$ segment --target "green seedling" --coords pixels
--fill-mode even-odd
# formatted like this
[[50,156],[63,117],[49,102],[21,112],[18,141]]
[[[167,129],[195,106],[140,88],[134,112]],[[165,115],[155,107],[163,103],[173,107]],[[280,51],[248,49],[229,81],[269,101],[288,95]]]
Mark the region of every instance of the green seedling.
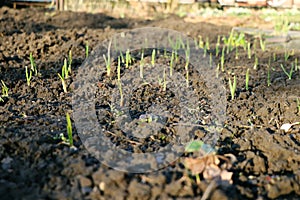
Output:
[[126,68],[128,68],[132,61],[132,60],[129,49],[127,49],[125,56],[126,61],[125,64]]
[[64,92],[67,93],[67,88],[66,84],[65,79],[63,76],[58,73],[59,78],[60,78],[62,83],[63,89]]
[[85,47],[85,53],[87,59],[89,55],[89,45],[87,41]]
[[225,59],[225,46],[223,46],[221,56],[221,71],[224,72],[225,71],[224,67]]
[[220,39],[220,35],[218,35],[218,37],[216,47],[216,55],[215,53],[216,57],[219,55]]
[[112,42],[111,39],[108,46],[107,55],[107,59],[105,55],[103,55],[103,57],[105,61],[107,73],[107,76],[110,77],[111,75],[111,59],[110,54],[111,42]]
[[164,93],[166,90],[166,84],[167,86],[166,79],[166,75],[167,77],[166,72],[166,68],[164,68],[163,77],[163,89]]
[[188,65],[189,67],[190,53],[190,48],[187,42],[187,47],[185,51],[186,60],[185,58],[186,62],[185,66],[186,74],[186,84],[188,88],[189,85],[189,70]]
[[285,50],[284,56],[284,60],[287,61],[290,56],[291,55],[289,51]]
[[30,68],[29,70],[27,66],[25,66],[25,73],[26,77],[27,85],[30,86],[30,84],[32,77],[32,71]]
[[72,146],[73,146],[73,139],[72,130],[72,126],[70,116],[67,112],[66,115],[67,127],[68,141],[69,145]]
[[143,79],[143,75],[144,61],[144,50],[142,50],[140,64],[140,78]]
[[73,51],[69,50],[68,63],[68,72],[71,73],[72,73],[72,66],[71,68],[72,64],[72,52]]
[[261,35],[260,35],[259,39],[261,50],[264,52],[266,48],[266,43],[263,39]]
[[37,67],[34,60],[32,53],[30,53],[30,59],[31,71],[33,71],[36,77],[38,74]]
[[62,72],[61,75],[63,79],[67,79],[69,76],[69,69],[67,63],[67,59],[64,59],[64,64],[62,68]]
[[254,65],[253,69],[256,70],[258,65],[258,58],[256,54],[255,53],[255,58]]
[[231,100],[234,100],[236,90],[237,84],[236,80],[236,76],[234,76],[234,78],[233,85],[231,80],[229,77],[229,86],[231,94]]
[[155,64],[155,62],[156,52],[154,48],[152,51],[151,63],[153,67]]
[[125,60],[122,52],[120,50],[120,56],[122,64],[123,63],[125,63]]
[[172,51],[170,63],[170,76],[172,76],[173,72],[173,67],[175,59],[175,53],[176,52]]
[[271,67],[271,58],[269,58],[268,65],[267,78],[267,86],[269,87],[271,84],[270,71],[271,71],[270,67],[271,69],[270,65]]
[[227,39],[224,35],[223,39],[224,43],[227,47],[226,51],[227,55],[231,50],[232,52],[233,47],[236,47],[241,46],[245,48],[246,42],[244,33],[237,34],[237,33],[233,31],[235,30],[232,30],[228,38]]
[[249,76],[250,69],[248,68],[246,72],[246,76],[245,85],[247,91],[249,88],[249,82],[250,74]]
[[292,75],[294,71],[293,72],[294,68],[294,65],[293,62],[290,70],[288,73],[287,71],[283,65],[281,63],[280,65],[283,71],[288,77],[289,81],[290,80],[292,79]]
[[202,36],[201,35],[197,36],[199,37],[199,43],[198,44],[199,48],[203,49],[204,47],[204,43],[202,39]]
[[251,44],[249,41],[247,44],[247,49],[248,59],[251,59],[251,54],[252,56],[251,49]]
[[212,57],[212,53],[210,53],[209,62],[209,66],[212,67],[212,63],[213,61]]
[[294,62],[295,64],[295,71],[300,70],[300,68],[298,64],[298,59],[296,57]]
[[8,97],[8,93],[9,89],[6,85],[3,80],[1,80],[2,88],[2,97]]
[[117,70],[118,84],[120,95],[120,105],[122,108],[123,104],[123,93],[122,89],[121,76],[121,64],[120,57],[118,57],[118,65]]
[[240,58],[239,57],[238,47],[236,47],[235,50],[235,58],[236,60]]

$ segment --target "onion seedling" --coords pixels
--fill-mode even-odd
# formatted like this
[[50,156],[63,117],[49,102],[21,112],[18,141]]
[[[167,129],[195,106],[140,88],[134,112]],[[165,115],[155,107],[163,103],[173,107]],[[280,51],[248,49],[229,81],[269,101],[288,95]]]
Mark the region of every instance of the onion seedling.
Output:
[[236,46],[235,51],[235,58],[237,61],[239,57],[238,46]]
[[67,59],[64,59],[64,64],[62,68],[62,76],[65,80],[66,79],[69,77],[69,69],[67,63]]
[[2,88],[2,97],[8,97],[8,93],[9,89],[6,85],[3,80],[1,80]]
[[36,77],[38,74],[37,67],[34,60],[32,53],[30,53],[30,57],[31,71],[33,71]]
[[249,75],[250,69],[248,68],[246,72],[246,76],[245,85],[247,91],[249,88],[249,77],[250,79]]
[[203,49],[204,47],[204,43],[202,39],[202,36],[201,35],[197,36],[199,37],[199,45],[198,43],[199,48]]
[[258,58],[256,54],[255,53],[255,58],[254,65],[253,69],[256,70],[258,65]]
[[166,80],[166,68],[164,68],[163,77],[163,90],[165,93],[166,89],[166,83],[167,85]]
[[107,53],[107,60],[105,55],[103,55],[105,61],[107,73],[107,76],[110,77],[111,73],[111,59],[110,54],[111,42],[112,42],[111,39],[108,45]]
[[237,84],[236,80],[236,76],[234,76],[234,79],[232,84],[230,77],[229,80],[229,86],[231,94],[231,100],[234,100],[236,90]]
[[67,87],[65,82],[65,78],[61,75],[58,73],[59,78],[60,78],[62,83],[63,89],[64,92],[67,93]]
[[155,64],[155,60],[156,52],[154,48],[152,51],[152,56],[151,63],[153,67]]
[[218,35],[218,37],[216,47],[216,54],[214,55],[218,56],[219,54],[220,38],[220,35]]
[[126,68],[128,68],[132,61],[129,49],[127,49],[125,56],[126,61],[125,64]]
[[287,61],[290,56],[290,52],[286,50],[285,51],[284,56],[284,60]]
[[225,55],[225,46],[223,46],[221,56],[221,71],[224,72],[225,70],[224,69]]
[[173,70],[174,61],[175,57],[175,53],[173,50],[172,53],[170,63],[170,76],[172,76]]
[[270,68],[271,64],[271,58],[269,58],[268,65],[267,78],[267,86],[269,87],[271,85],[270,74],[271,68],[270,70],[271,66]]
[[89,45],[87,41],[85,47],[85,53],[87,59],[89,55]]
[[67,127],[68,141],[69,145],[72,146],[73,146],[73,139],[72,130],[72,126],[70,116],[67,112],[66,115]]
[[27,85],[30,86],[30,84],[32,76],[32,71],[30,68],[29,70],[27,66],[25,66],[25,73],[26,77]]
[[266,47],[266,43],[263,39],[261,35],[260,34],[259,40],[261,49],[264,53]]
[[294,65],[293,62],[291,68],[289,72],[287,72],[285,68],[281,63],[280,65],[283,71],[288,77],[289,80],[291,80],[294,68]]
[[120,105],[122,108],[123,104],[123,93],[122,88],[121,77],[120,73],[121,75],[121,64],[120,57],[118,57],[118,65],[117,70],[118,84],[120,95]]
[[189,73],[188,68],[190,56],[190,50],[189,43],[187,43],[187,47],[185,51],[186,61],[185,67],[186,73],[186,84],[188,88],[189,85]]
[[273,60],[275,63],[276,59],[276,53],[273,53]]
[[295,61],[295,71],[300,70],[300,67],[298,65],[298,60],[297,62],[298,59],[296,57],[294,63]]
[[249,41],[247,44],[247,49],[248,59],[251,59],[251,44]]
[[140,78],[143,79],[143,75],[144,61],[144,50],[142,50],[140,64]]

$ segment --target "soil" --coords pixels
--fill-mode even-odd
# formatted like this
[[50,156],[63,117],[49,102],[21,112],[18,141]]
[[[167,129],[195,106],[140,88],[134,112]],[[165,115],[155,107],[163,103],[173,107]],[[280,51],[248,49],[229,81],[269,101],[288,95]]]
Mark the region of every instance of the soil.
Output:
[[[186,153],[167,167],[154,172],[136,174],[119,171],[104,165],[89,152],[83,144],[73,122],[73,137],[75,149],[70,147],[57,138],[62,132],[67,138],[66,112],[72,113],[72,96],[76,87],[74,81],[80,67],[85,61],[85,49],[87,43],[91,52],[104,40],[115,33],[141,27],[152,26],[173,29],[192,37],[208,37],[212,47],[216,44],[218,35],[229,35],[232,27],[238,25],[247,26],[247,21],[256,22],[255,27],[265,25],[256,16],[248,18],[239,23],[232,18],[232,25],[227,20],[226,25],[222,24],[223,19],[213,19],[214,23],[190,21],[172,15],[151,20],[123,18],[116,18],[107,14],[95,14],[64,12],[51,12],[47,10],[35,8],[16,10],[2,6],[0,10],[0,77],[9,89],[9,96],[0,101],[0,191],[1,199],[200,199],[205,194],[210,199],[300,199],[300,127],[296,125],[287,133],[280,129],[282,124],[298,122],[300,111],[296,98],[300,99],[300,69],[294,72],[290,81],[279,65],[288,66],[300,58],[297,50],[285,61],[283,49],[268,49],[264,52],[257,47],[250,60],[242,47],[238,47],[239,53],[237,60],[235,49],[225,56],[225,72],[219,72],[227,89],[227,105],[225,125],[216,144],[217,154],[222,155],[233,154],[236,160],[228,171],[233,173],[231,180],[225,184],[222,180],[212,188],[211,180],[205,180],[202,175],[200,183],[184,168],[184,157],[194,156]],[[158,125],[161,121],[167,124],[159,131],[152,130],[149,121],[140,121],[149,118],[146,112],[153,102],[159,104],[174,116],[178,116],[178,101],[172,91],[164,88],[159,84],[138,84],[132,92],[131,101],[127,104],[133,119],[132,126],[149,125],[149,132],[131,132],[127,134],[119,130],[115,123],[114,113],[110,107],[109,97],[117,88],[117,62],[113,62],[112,78],[103,73],[98,78],[97,102],[95,106],[99,122],[110,141],[129,152],[151,152],[175,141],[179,137],[171,124],[179,122],[176,117],[155,118],[151,116]],[[190,84],[195,89],[200,106],[204,114],[199,116],[203,120],[210,115],[210,99],[205,90],[205,85],[191,66]],[[66,81],[68,93],[64,92],[58,75],[61,71],[64,59],[68,57],[69,50],[72,50],[72,72]],[[30,66],[29,56],[32,51],[39,73],[33,76],[29,87],[26,82],[25,66]],[[237,79],[237,89],[235,97],[232,101],[227,81],[235,75]],[[125,69],[122,62],[122,78],[138,69],[138,63],[133,63],[131,69]],[[166,66],[170,64],[162,55],[157,55],[157,64]],[[193,133],[192,139],[201,139],[206,130],[200,129]],[[174,70],[184,74],[184,61],[179,61]],[[245,89],[245,74],[249,67],[250,71],[249,89]],[[257,70],[253,69],[255,53],[258,57]],[[150,63],[152,54],[148,53],[145,57],[145,62]],[[252,36],[246,36],[249,40],[254,41],[258,47],[259,43]],[[211,48],[208,52],[215,54],[216,50]],[[215,60],[221,60],[219,55]],[[269,75],[270,85],[267,84]]]

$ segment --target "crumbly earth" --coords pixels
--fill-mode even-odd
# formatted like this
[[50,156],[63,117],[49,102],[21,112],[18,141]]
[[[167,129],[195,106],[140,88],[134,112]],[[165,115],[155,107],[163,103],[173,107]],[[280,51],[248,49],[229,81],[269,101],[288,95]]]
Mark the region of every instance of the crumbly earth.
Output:
[[[296,99],[300,99],[300,69],[294,72],[290,81],[279,65],[290,66],[296,59],[300,60],[299,52],[295,52],[285,62],[283,49],[255,50],[258,57],[258,65],[256,70],[253,69],[254,55],[249,59],[246,51],[239,47],[238,60],[234,50],[225,56],[225,72],[221,72],[227,92],[227,107],[225,124],[216,147],[220,155],[232,153],[237,159],[229,171],[233,172],[232,183],[220,184],[211,189],[210,180],[202,180],[197,184],[194,176],[188,175],[181,158],[165,168],[155,172],[142,174],[133,174],[115,170],[104,165],[88,152],[80,139],[74,124],[73,129],[75,149],[63,144],[61,140],[54,138],[61,133],[67,134],[65,112],[72,113],[72,91],[75,87],[73,81],[79,68],[85,59],[85,49],[87,41],[91,51],[103,40],[115,33],[140,27],[151,26],[162,27],[176,30],[193,37],[200,35],[204,38],[208,37],[212,47],[216,44],[218,35],[229,35],[232,26],[240,25],[236,21],[232,20],[232,25],[222,25],[222,20],[214,19],[214,23],[204,22],[188,22],[176,16],[163,17],[153,20],[131,19],[120,19],[104,14],[94,14],[63,12],[51,12],[41,9],[30,9],[14,10],[3,6],[0,10],[0,77],[9,89],[9,96],[3,98],[0,104],[0,199],[198,199],[209,190],[209,199],[298,199],[300,195],[300,127],[296,125],[288,134],[279,129],[282,124],[299,121],[300,106]],[[106,136],[116,142],[123,148],[128,150],[135,149],[140,151],[159,148],[160,140],[152,137],[152,145],[137,145],[139,141],[125,140],[122,133],[109,124],[113,121],[109,113],[99,122],[104,126],[108,123],[110,133]],[[176,100],[172,100],[172,95],[169,91],[154,93],[160,88],[149,85],[137,89],[134,94],[135,101],[149,103],[153,97],[164,106],[171,105],[171,110],[176,107]],[[72,74],[66,81],[68,93],[64,93],[59,76],[64,60],[68,55],[69,50],[73,50]],[[33,75],[30,86],[26,84],[25,66],[30,66],[29,56],[32,51],[40,75]],[[235,74],[237,81],[237,89],[234,100],[231,100],[228,84],[229,77],[232,81]],[[110,83],[108,79],[99,85],[103,91],[97,94],[109,95],[110,91],[105,85]],[[247,22],[263,25],[255,16],[254,19],[249,18],[240,24],[246,27]],[[248,68],[250,69],[249,90],[245,89],[245,75]],[[164,132],[163,138],[168,142],[174,132],[170,130]],[[191,75],[191,81],[195,83],[196,77]],[[101,102],[107,109],[109,102]],[[216,53],[213,48],[209,52]],[[270,85],[267,84],[269,75]],[[270,67],[267,66],[271,58]],[[219,55],[216,60],[221,60]]]

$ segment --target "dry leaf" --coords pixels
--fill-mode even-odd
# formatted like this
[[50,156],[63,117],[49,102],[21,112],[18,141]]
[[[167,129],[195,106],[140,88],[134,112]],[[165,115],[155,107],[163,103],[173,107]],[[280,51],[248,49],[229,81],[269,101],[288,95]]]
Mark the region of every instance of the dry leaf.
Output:
[[192,173],[193,175],[200,174],[202,173],[205,168],[205,161],[204,163],[203,159],[199,158],[185,158],[185,167],[189,169]]

